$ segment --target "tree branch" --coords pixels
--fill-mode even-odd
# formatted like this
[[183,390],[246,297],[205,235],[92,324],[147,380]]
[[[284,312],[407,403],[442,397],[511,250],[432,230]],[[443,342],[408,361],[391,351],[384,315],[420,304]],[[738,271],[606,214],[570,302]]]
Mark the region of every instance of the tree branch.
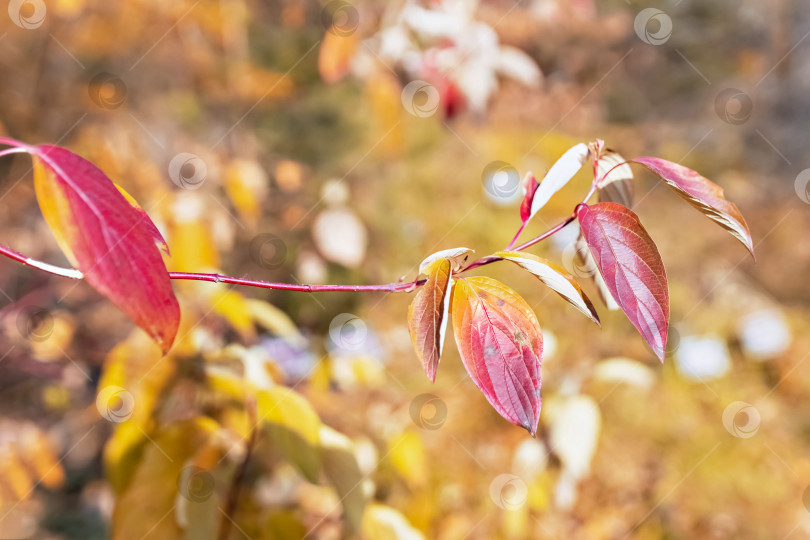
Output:
[[[223,283],[268,289],[307,292],[334,292],[338,291],[361,292],[385,292],[389,293],[410,292],[424,284],[426,280],[418,280],[375,285],[316,285],[281,283],[247,279],[218,274],[203,273],[169,272],[170,279],[179,280],[206,281],[216,283]],[[51,274],[74,279],[83,279],[83,273],[77,269],[61,267],[33,259],[0,244],[0,254],[25,265],[33,267]],[[507,249],[522,251],[548,238],[576,219],[575,213],[540,235],[516,247],[513,247],[527,224],[523,223]],[[0,137],[0,144],[13,147],[0,151],[0,157],[17,153],[30,153],[31,147],[14,140]],[[455,273],[461,273],[493,263],[502,259],[492,256],[485,256],[474,261]],[[596,190],[597,183],[596,179],[582,203],[586,203]]]
[[[220,274],[202,273],[169,272],[169,277],[174,280],[181,280],[204,281],[216,283],[223,283],[268,289],[304,292],[335,292],[339,291],[358,292],[385,292],[389,293],[410,292],[424,284],[426,280],[420,280],[373,285],[317,285],[284,283],[245,279]],[[85,276],[77,269],[61,267],[33,259],[5,246],[0,245],[0,254],[21,263],[58,276],[81,279]],[[573,221],[576,217],[572,215],[542,234],[513,249],[517,251],[521,251],[546,239],[554,234]],[[499,261],[497,257],[488,256],[477,259],[456,273],[461,273]]]

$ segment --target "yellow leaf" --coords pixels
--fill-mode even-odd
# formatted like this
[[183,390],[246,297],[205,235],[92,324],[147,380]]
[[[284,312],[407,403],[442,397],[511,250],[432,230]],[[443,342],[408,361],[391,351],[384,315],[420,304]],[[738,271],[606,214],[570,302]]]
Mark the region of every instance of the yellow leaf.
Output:
[[152,435],[149,443],[144,445],[142,457],[138,462],[130,484],[117,499],[111,522],[111,535],[114,540],[139,539],[148,536],[155,538],[180,538],[183,532],[173,515],[175,511],[182,471],[186,467],[186,463],[200,448],[205,446],[221,428],[211,419],[201,417],[191,420],[179,421]]
[[503,524],[503,528],[507,538],[525,538],[528,532],[529,520],[529,510],[527,505],[521,505],[517,508],[507,510],[502,513]]
[[181,272],[198,272],[202,269],[219,267],[219,257],[210,234],[204,224],[198,220],[186,220],[173,223],[169,233],[173,256],[171,260],[174,270]]
[[427,476],[427,469],[425,453],[421,438],[416,433],[412,432],[406,431],[394,439],[389,444],[389,459],[395,469],[411,488],[419,487],[426,484]]
[[244,402],[248,394],[244,378],[240,377],[225,369],[214,366],[206,366],[205,371],[208,384],[212,389],[223,394],[229,398],[240,402]]
[[355,456],[355,450],[352,441],[340,433],[326,426],[322,426],[320,431],[322,459],[325,474],[335,489],[343,507],[347,522],[353,531],[359,531],[361,527],[363,514],[366,504],[367,498],[364,492],[364,476],[360,469]]
[[261,203],[266,196],[267,184],[267,174],[261,166],[254,161],[239,159],[231,163],[226,172],[225,183],[226,192],[237,210],[250,228],[255,228],[260,217]]
[[18,454],[10,448],[0,454],[0,471],[3,477],[3,483],[11,492],[16,501],[22,500],[28,496],[32,491],[34,482],[26,470]]
[[[161,397],[161,392],[175,371],[175,359],[170,356],[164,357],[159,346],[152,341],[144,331],[135,328],[125,341],[113,348],[105,359],[103,372],[98,387],[100,392],[107,387],[120,387],[126,390],[132,397],[137,406],[133,406],[131,411],[126,411],[129,420],[143,427],[147,426],[151,420],[153,409]],[[114,411],[108,411],[102,407],[98,413],[103,416]],[[117,417],[112,421],[122,421],[121,413],[125,411],[117,411]],[[113,407],[115,403],[96,404]]]
[[319,361],[314,367],[309,377],[310,391],[317,392],[323,394],[327,394],[330,390],[332,382],[332,366],[330,361]]
[[304,397],[290,389],[279,386],[257,392],[257,409],[258,423],[262,426],[272,443],[286,459],[299,468],[306,478],[313,482],[317,482],[320,471],[321,461],[319,449],[321,422],[316,412]]
[[129,483],[136,468],[147,440],[144,431],[135,423],[124,423],[117,426],[112,436],[104,447],[105,475],[116,495],[122,493]]
[[128,483],[134,470],[139,454],[147,440],[145,436],[152,429],[153,419],[152,414],[176,368],[174,356],[163,356],[160,348],[141,329],[135,329],[126,340],[115,347],[107,356],[99,383],[99,395],[96,402],[97,411],[103,418],[116,426],[115,432],[105,447],[104,456],[105,466],[109,480],[116,491],[122,490]]
[[231,325],[243,338],[249,339],[255,336],[255,330],[247,302],[241,294],[233,290],[220,290],[212,295],[212,302],[216,313],[228,321]]
[[222,425],[234,432],[242,441],[247,441],[250,437],[253,427],[249,415],[246,411],[239,410],[232,408],[228,408],[221,413],[220,420]]
[[267,302],[255,299],[247,299],[246,304],[247,308],[253,320],[262,327],[279,336],[295,341],[299,341],[302,337],[298,329],[294,323],[286,313]]
[[385,68],[377,70],[374,74],[366,79],[366,92],[369,98],[373,112],[372,116],[378,125],[376,136],[381,143],[383,151],[389,155],[400,155],[405,146],[402,127],[400,122],[403,109],[401,103],[402,88],[398,80]]
[[424,537],[421,532],[415,529],[401,513],[388,506],[377,504],[372,504],[367,509],[364,516],[362,528],[363,534],[363,538],[377,540],[423,540]]

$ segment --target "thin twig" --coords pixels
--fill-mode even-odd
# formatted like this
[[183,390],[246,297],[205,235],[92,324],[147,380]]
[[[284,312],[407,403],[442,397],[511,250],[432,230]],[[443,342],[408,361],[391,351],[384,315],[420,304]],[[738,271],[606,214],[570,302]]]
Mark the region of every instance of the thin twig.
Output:
[[0,151],[0,157],[2,157],[8,155],[20,153],[28,153],[28,151],[24,148],[9,148],[2,151]]
[[[361,292],[386,292],[391,293],[410,292],[424,284],[426,280],[415,280],[411,282],[399,282],[377,285],[316,285],[281,283],[247,279],[218,274],[207,273],[168,272],[171,280],[187,280],[223,283],[269,289],[306,292],[333,292],[338,291]],[[60,267],[31,258],[0,244],[0,254],[21,263],[55,275],[77,279],[83,279],[83,274],[77,269]],[[569,217],[538,236],[516,247],[513,247],[527,223],[523,223],[506,250],[522,251],[550,237],[576,219],[576,210]],[[0,157],[9,154],[31,152],[31,147],[13,140],[0,137],[0,144],[14,146],[0,152]],[[458,274],[496,262],[502,259],[492,256],[488,256],[477,259],[455,273]],[[595,178],[590,190],[581,204],[585,204],[596,191],[599,179]],[[610,172],[621,164],[615,166],[602,177],[605,178]]]
[[[204,281],[216,283],[224,283],[269,289],[305,292],[334,292],[338,291],[361,292],[386,292],[391,293],[410,292],[424,284],[426,280],[419,280],[404,282],[398,282],[376,285],[316,285],[283,283],[244,279],[220,274],[204,273],[169,272],[170,279],[177,280],[183,280]],[[5,246],[0,245],[0,254],[21,263],[55,275],[77,279],[83,279],[83,275],[79,270],[55,266],[26,256]],[[551,236],[576,218],[572,215],[542,234],[515,248],[516,251],[521,251]],[[456,273],[460,273],[496,262],[501,259],[496,257],[488,256],[476,260]]]
[[[405,292],[410,292],[424,284],[426,280],[419,280],[404,282],[398,282],[376,285],[317,285],[270,282],[259,280],[253,280],[218,274],[205,273],[168,272],[171,280],[187,280],[234,284],[260,288],[304,292],[334,292],[338,291],[361,292],[386,292],[390,293]],[[5,246],[0,245],[0,254],[21,263],[44,271],[52,274],[82,280],[83,276],[80,270],[58,267],[26,256]],[[572,221],[574,217],[570,217],[558,225],[515,249],[519,251],[537,243],[550,236]],[[457,274],[501,260],[496,257],[484,257],[472,262]]]
[[517,241],[524,230],[529,220],[525,220],[522,224],[509,244],[505,249],[505,251],[507,251],[512,250]]

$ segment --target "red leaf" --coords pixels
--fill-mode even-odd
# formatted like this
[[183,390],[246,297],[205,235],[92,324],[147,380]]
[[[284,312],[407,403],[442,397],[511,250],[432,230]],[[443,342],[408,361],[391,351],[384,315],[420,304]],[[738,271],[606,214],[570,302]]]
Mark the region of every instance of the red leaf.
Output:
[[642,157],[632,160],[645,166],[658,175],[672,188],[692,205],[708,217],[730,231],[754,256],[754,249],[750,230],[742,214],[736,205],[726,200],[723,189],[695,171],[681,165],[661,159],[652,157]]
[[539,184],[531,172],[528,172],[522,181],[525,193],[520,208],[520,216],[521,220],[524,225],[530,220],[532,203]]
[[495,280],[485,277],[458,278],[453,289],[452,309],[454,333],[463,362],[472,379],[498,413],[509,421],[527,429],[533,437],[536,432],[541,406],[541,376],[542,334],[536,317],[529,305],[515,292]]
[[603,202],[590,206],[582,204],[578,206],[576,212],[583,236],[593,256],[597,266],[612,296],[658,357],[664,360],[669,322],[669,300],[666,273],[658,250],[635,214],[619,203]]
[[33,155],[37,198],[46,221],[69,260],[84,274],[90,284],[111,300],[167,352],[175,339],[180,319],[180,310],[159,248],[165,249],[165,241],[144,211],[132,205],[113,183],[92,163],[60,147],[44,145],[28,149]]

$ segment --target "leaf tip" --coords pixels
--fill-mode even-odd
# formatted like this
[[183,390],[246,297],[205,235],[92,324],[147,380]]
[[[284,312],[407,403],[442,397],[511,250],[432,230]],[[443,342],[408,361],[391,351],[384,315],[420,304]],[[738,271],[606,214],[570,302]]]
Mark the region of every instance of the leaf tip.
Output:
[[158,340],[158,343],[162,350],[163,356],[167,355],[173,346],[174,342],[174,337],[166,340],[162,339]]
[[425,372],[428,379],[429,379],[431,383],[435,383],[436,374],[437,370],[435,365],[428,363],[424,365]]
[[753,243],[753,242],[749,237],[748,242],[745,243],[746,247],[751,255],[754,262],[755,263],[757,263],[757,259],[754,248]]
[[663,333],[663,340],[660,346],[657,345],[653,347],[653,351],[656,356],[663,365],[666,355],[666,347],[668,339],[667,333]]

